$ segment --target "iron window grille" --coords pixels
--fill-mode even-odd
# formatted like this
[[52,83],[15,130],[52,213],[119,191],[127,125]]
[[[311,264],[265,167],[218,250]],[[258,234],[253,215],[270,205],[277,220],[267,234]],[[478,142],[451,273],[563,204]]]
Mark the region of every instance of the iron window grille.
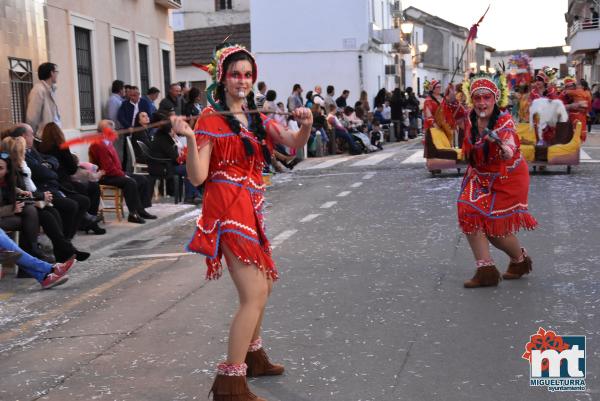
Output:
[[9,57],[9,72],[11,91],[11,121],[13,124],[26,122],[27,96],[33,85],[32,61],[28,60]]
[[80,115],[80,121],[81,125],[91,125],[95,124],[96,120],[94,103],[93,82],[93,74],[91,48],[91,34],[90,30],[78,27],[75,27],[76,62],[77,66]]

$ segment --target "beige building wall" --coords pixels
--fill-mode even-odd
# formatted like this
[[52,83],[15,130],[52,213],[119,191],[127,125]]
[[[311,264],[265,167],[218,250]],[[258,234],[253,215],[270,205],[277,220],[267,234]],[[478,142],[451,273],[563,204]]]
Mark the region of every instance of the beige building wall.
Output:
[[[165,94],[164,71],[162,49],[170,52],[169,66],[170,76],[174,75],[174,56],[173,33],[169,23],[169,10],[154,0],[113,0],[93,1],[47,0],[46,10],[48,23],[48,47],[49,61],[58,64],[59,73],[57,93],[63,128],[67,137],[79,135],[81,131],[93,131],[97,123],[104,115],[105,106],[110,95],[110,88],[113,80],[122,79],[127,84],[138,85],[141,89],[138,44],[148,45],[149,86],[155,86],[161,90],[161,95]],[[82,125],[80,117],[79,91],[75,41],[75,26],[91,31],[91,49],[95,122]],[[120,59],[116,54],[117,50],[121,55]],[[116,39],[120,45],[114,44]]]
[[0,0],[0,123],[0,130],[14,122],[20,122],[19,120],[14,121],[11,103],[13,96],[11,90],[9,58],[16,58],[31,62],[33,81],[37,80],[37,66],[47,60],[46,41],[44,22],[43,4],[36,0]]

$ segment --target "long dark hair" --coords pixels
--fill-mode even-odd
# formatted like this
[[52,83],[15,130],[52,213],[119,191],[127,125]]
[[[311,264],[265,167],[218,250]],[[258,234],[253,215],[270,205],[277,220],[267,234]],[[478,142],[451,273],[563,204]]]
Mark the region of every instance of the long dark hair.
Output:
[[[477,124],[477,112],[473,109],[470,114],[469,117],[471,124],[471,134],[470,139],[472,144],[475,144],[477,140],[480,135]],[[496,123],[501,112],[497,104],[494,104],[494,109],[490,117],[487,128],[492,131]],[[485,141],[483,146],[484,156],[487,162],[489,155],[489,142]],[[474,162],[474,158],[469,155],[469,161],[473,166]]]
[[[261,145],[264,158],[267,164],[271,164],[271,156],[265,142],[267,134],[261,117],[259,113],[253,113],[248,116],[249,129]],[[224,117],[228,125],[233,132],[239,135],[243,143],[245,150],[247,156],[252,156],[255,152],[249,139],[241,135],[241,122],[233,115],[225,115]],[[226,58],[223,64],[223,71],[226,72],[231,64],[235,62],[244,60],[249,61],[254,69],[254,61],[247,53],[239,51]],[[216,99],[225,112],[229,110],[226,99],[224,82],[218,82],[215,93]],[[251,91],[246,98],[247,103],[249,110],[258,110],[254,98],[254,93]]]
[[[3,204],[6,197],[7,201],[7,205],[14,205],[16,198],[16,173],[14,168],[13,168],[11,159],[9,153],[3,150],[2,152],[0,160],[4,160],[7,166],[6,169],[6,173],[4,179],[6,195],[2,194],[2,189],[0,189],[0,204]],[[2,150],[6,147],[2,146]],[[6,155],[6,157],[3,156]]]

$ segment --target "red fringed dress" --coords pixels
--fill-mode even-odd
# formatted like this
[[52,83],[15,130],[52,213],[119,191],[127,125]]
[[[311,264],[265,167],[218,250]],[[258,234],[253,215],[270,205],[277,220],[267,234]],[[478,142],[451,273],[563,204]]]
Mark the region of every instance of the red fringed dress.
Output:
[[[205,255],[208,268],[206,279],[218,279],[222,274],[222,247],[224,243],[239,260],[248,265],[253,264],[274,280],[279,277],[271,255],[271,246],[265,234],[263,210],[265,186],[261,177],[265,162],[260,144],[251,132],[244,127],[239,135],[232,132],[225,119],[219,115],[205,116],[215,111],[212,107],[207,107],[203,112],[195,127],[197,142],[199,147],[207,141],[213,142],[208,175],[205,185],[202,210],[196,224],[196,229],[187,250]],[[254,155],[247,157],[241,136],[248,138],[254,149]],[[272,153],[272,144],[267,137],[267,145]],[[270,120],[263,116],[265,126]]]
[[[489,143],[489,151],[487,160],[484,153],[484,140],[479,137],[473,145],[469,134],[465,135],[463,146],[463,154],[471,155],[475,164],[468,167],[463,180],[457,204],[459,225],[464,233],[471,234],[480,231],[491,237],[500,237],[515,233],[521,229],[533,230],[538,224],[528,211],[529,172],[527,164],[519,149],[519,141],[511,115],[503,112],[499,117],[494,128],[501,140],[513,149],[513,157],[506,160],[502,159],[500,147],[494,143]],[[467,134],[471,131],[470,124],[467,124]]]
[[[435,121],[434,117],[438,108],[440,104],[436,99],[431,96],[428,96],[425,101],[423,107],[423,117],[424,115],[423,130],[424,132],[428,129],[434,126]],[[425,110],[429,110],[430,114],[430,117],[425,117]]]

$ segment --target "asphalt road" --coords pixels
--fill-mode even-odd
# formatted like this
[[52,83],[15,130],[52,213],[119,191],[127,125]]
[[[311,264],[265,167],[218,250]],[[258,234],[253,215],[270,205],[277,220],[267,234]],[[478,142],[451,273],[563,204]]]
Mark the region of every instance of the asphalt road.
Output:
[[[397,400],[600,400],[598,380],[598,338],[600,327],[595,308],[600,306],[598,202],[600,198],[600,164],[582,164],[571,174],[539,174],[531,177],[530,209],[540,223],[539,229],[520,236],[534,262],[532,275],[521,280],[501,283],[497,288],[465,290],[461,283],[475,271],[469,248],[456,223],[455,202],[461,178],[454,174],[431,178],[422,165],[400,163],[419,149],[417,144],[395,147],[394,154],[373,165],[352,166],[353,159],[326,169],[306,169],[283,177],[268,193],[267,223],[281,277],[270,300],[265,321],[264,341],[273,360],[286,364],[284,376],[250,380],[253,390],[270,401],[338,400],[342,401]],[[206,400],[216,365],[224,356],[229,321],[236,308],[236,295],[228,275],[215,282],[204,282],[205,265],[201,256],[180,254],[193,229],[194,215],[187,215],[169,224],[103,250],[92,262],[80,264],[67,285],[46,292],[28,288],[3,303],[0,315],[0,400],[111,400],[143,401]],[[587,336],[586,392],[552,393],[529,385],[529,363],[521,358],[526,344],[539,327],[554,330],[560,335],[583,335]],[[508,263],[507,258],[496,251],[493,255],[502,271]],[[588,149],[592,158],[600,159],[599,149]]]

